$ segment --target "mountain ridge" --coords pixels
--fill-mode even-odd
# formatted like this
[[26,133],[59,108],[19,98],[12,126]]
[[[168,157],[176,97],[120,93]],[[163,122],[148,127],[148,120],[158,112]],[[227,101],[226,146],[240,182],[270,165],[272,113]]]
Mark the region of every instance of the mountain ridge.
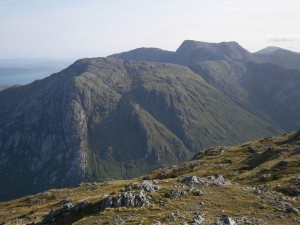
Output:
[[[300,120],[297,112],[299,108],[299,84],[300,72],[265,63],[249,63],[244,60],[240,60],[240,56],[251,54],[233,42],[214,45],[210,51],[214,55],[224,50],[215,60],[207,60],[199,50],[199,42],[191,42],[197,46],[194,50],[188,49],[186,54],[193,55],[195,51],[197,57],[185,62],[164,62],[173,53],[152,49],[144,56],[150,61],[162,56],[163,62],[150,62],[130,59],[139,59],[147,49],[139,49],[138,56],[130,53],[120,54],[116,57],[81,59],[62,71],[44,79],[25,86],[13,87],[0,92],[0,116],[5,119],[0,121],[0,178],[8,185],[0,187],[1,199],[9,199],[38,192],[54,187],[72,186],[84,181],[102,181],[112,179],[126,179],[144,174],[154,169],[179,163],[188,159],[196,152],[212,146],[236,144],[259,137],[272,135],[291,130],[297,130],[300,126]],[[239,57],[231,57],[236,49],[241,50]],[[256,97],[254,90],[262,95]],[[211,45],[201,42],[201,46]],[[124,61],[118,57],[128,57]],[[230,45],[224,49],[223,45]]]
[[[154,48],[140,48],[129,51],[108,56],[108,57],[112,57],[126,60],[130,59],[133,60],[157,62],[175,63],[176,64],[187,65],[192,62],[209,60],[210,61],[226,60],[246,63],[247,62],[266,63],[277,64],[287,69],[295,69],[300,70],[299,64],[300,60],[300,53],[276,47],[268,47],[257,52],[251,53],[234,41],[215,43],[205,42],[190,40],[185,40],[176,51],[170,51]],[[149,58],[150,51],[156,49],[156,54]],[[147,59],[143,56],[143,50],[148,57]],[[262,54],[259,52],[264,52],[265,50],[269,54]]]

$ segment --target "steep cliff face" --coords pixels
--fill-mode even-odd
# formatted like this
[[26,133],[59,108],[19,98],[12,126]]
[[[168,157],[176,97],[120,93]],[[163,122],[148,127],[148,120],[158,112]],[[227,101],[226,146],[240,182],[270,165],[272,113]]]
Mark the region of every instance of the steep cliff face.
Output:
[[43,80],[35,82],[29,85],[12,88],[0,92],[0,146],[1,150],[0,161],[0,177],[4,184],[0,188],[1,198],[11,198],[51,188],[73,185],[83,181],[133,177],[150,171],[155,168],[181,162],[187,159],[195,152],[213,145],[220,145],[235,143],[276,132],[281,129],[265,117],[259,117],[239,106],[221,91],[208,84],[205,80],[186,67],[171,64],[125,61],[108,58],[81,59],[68,68]]
[[1,197],[9,198],[24,193],[24,189],[28,193],[55,186],[63,186],[77,183],[83,179],[85,170],[85,154],[82,150],[87,144],[84,139],[86,135],[87,126],[84,109],[80,103],[80,96],[76,89],[76,84],[72,70],[66,70],[58,74],[54,75],[41,81],[37,81],[29,85],[7,89],[0,94],[1,103],[0,116],[0,145],[1,149],[0,164],[1,181],[6,185],[1,185]]
[[299,113],[300,105],[300,73],[298,70],[284,69],[278,65],[270,64],[261,64],[247,63],[246,66],[247,69],[245,74],[240,81],[241,86],[246,89],[249,97],[249,101],[253,103],[256,108],[266,112],[273,117],[273,121],[277,121],[287,130],[296,130],[300,128],[300,117]]

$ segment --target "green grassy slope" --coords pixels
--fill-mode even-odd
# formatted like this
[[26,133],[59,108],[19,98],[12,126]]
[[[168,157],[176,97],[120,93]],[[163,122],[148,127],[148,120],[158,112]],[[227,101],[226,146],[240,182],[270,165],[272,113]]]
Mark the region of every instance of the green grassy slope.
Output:
[[[61,189],[55,189],[33,196],[29,196],[9,202],[0,203],[0,222],[11,222],[10,224],[38,223],[49,217],[51,210],[61,212],[50,218],[55,218],[54,222],[49,224],[138,224],[152,224],[159,222],[166,224],[175,224],[192,223],[195,219],[195,215],[201,214],[204,219],[203,224],[211,224],[223,215],[227,215],[240,224],[284,224],[288,225],[299,224],[300,219],[299,208],[299,191],[300,132],[296,133],[289,133],[276,137],[263,138],[232,147],[218,147],[209,149],[194,156],[193,160],[177,165],[153,171],[146,177],[138,177],[132,180],[123,180],[100,183],[87,183],[75,188]],[[102,201],[109,195],[116,196],[126,191],[129,183],[141,184],[146,180],[160,186],[158,190],[144,193],[151,197],[150,205],[142,207],[111,207],[101,210]],[[195,183],[193,188],[182,181],[191,176],[196,176],[200,183]],[[225,182],[217,184],[211,179],[216,175],[225,177]],[[175,197],[171,194],[178,190],[185,191],[184,195]],[[72,208],[80,202],[85,202],[85,206],[78,209]],[[193,195],[195,188],[203,193],[199,196]],[[140,193],[138,186],[130,192],[135,193]],[[66,202],[70,207],[66,208]]]

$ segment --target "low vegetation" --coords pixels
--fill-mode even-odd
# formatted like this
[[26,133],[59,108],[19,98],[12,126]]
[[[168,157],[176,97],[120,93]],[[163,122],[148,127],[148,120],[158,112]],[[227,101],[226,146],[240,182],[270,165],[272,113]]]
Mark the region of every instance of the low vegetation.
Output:
[[[300,218],[300,132],[296,133],[287,133],[281,136],[255,140],[238,146],[230,147],[217,147],[209,149],[194,156],[192,160],[182,164],[156,170],[146,176],[136,178],[132,180],[122,180],[99,183],[84,183],[77,187],[61,189],[53,189],[33,196],[29,196],[8,202],[0,203],[0,224],[118,224],[270,224],[300,224]],[[146,196],[147,201],[141,200],[140,196]]]

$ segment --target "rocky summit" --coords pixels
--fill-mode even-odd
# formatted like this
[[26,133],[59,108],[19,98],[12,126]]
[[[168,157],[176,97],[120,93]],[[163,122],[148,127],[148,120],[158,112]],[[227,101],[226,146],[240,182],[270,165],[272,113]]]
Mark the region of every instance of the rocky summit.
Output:
[[0,204],[0,224],[65,224],[76,224],[80,225],[89,224],[139,224],[160,225],[164,224],[225,225],[272,225],[276,224],[291,225],[300,223],[300,132],[295,133],[286,133],[280,136],[263,138],[232,147],[219,146],[207,149],[194,155],[193,159],[180,164],[155,170],[148,175],[135,178],[131,180],[121,180],[102,182],[83,183],[74,188],[54,189],[41,193]]
[[[80,59],[69,67],[42,80],[36,81],[28,85],[11,87],[0,92],[0,187],[0,197],[2,201],[40,192],[52,188],[70,187],[85,182],[99,182],[136,177],[156,169],[181,163],[189,159],[196,153],[211,147],[237,144],[260,137],[275,135],[285,131],[298,130],[300,126],[300,71],[292,65],[269,56],[274,53],[260,54],[252,54],[235,42],[210,43],[191,41],[186,41],[174,52],[144,48],[103,58]],[[210,182],[224,183],[223,177],[211,178]],[[286,52],[293,60],[297,61],[296,55]],[[133,198],[141,196],[127,193]],[[174,196],[178,195],[178,190],[174,190]],[[186,195],[183,190],[179,195]]]

